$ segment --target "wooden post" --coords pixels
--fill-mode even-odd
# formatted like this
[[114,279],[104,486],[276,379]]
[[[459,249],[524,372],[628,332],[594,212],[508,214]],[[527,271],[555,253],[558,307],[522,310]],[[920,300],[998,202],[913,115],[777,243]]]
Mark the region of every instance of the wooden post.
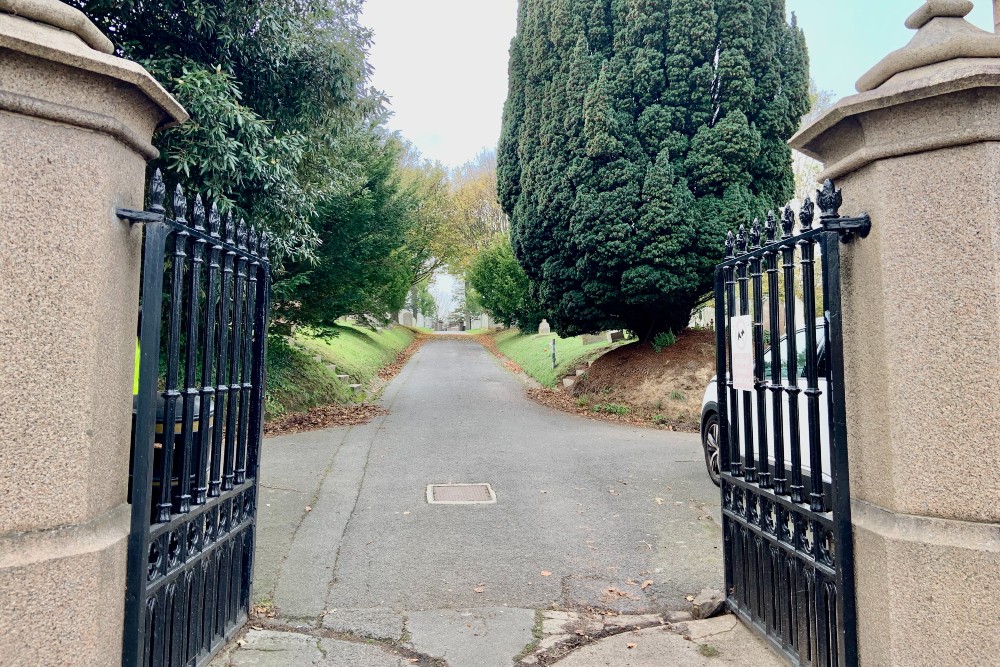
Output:
[[994,16],[994,20],[995,32],[1000,35],[1000,0],[993,0]]

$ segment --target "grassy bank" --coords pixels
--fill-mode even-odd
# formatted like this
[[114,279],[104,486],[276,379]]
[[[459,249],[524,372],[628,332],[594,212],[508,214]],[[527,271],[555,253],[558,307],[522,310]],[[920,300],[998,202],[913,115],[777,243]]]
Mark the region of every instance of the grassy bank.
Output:
[[[580,337],[562,338],[554,334],[524,335],[514,328],[500,332],[493,337],[500,352],[516,363],[527,373],[546,387],[553,387],[559,379],[571,373],[578,367],[604,352],[609,346],[608,341],[584,346]],[[550,344],[554,338],[556,342],[556,368],[552,369]]]
[[[266,414],[269,419],[319,406],[350,403],[351,397],[348,383],[370,384],[381,368],[394,362],[399,352],[406,348],[417,335],[409,329],[395,326],[376,332],[366,328],[342,324],[336,328],[337,336],[330,338],[319,338],[307,332],[297,333],[292,341],[274,338],[269,342],[268,359],[268,382],[266,400]],[[349,382],[344,384],[335,376],[339,373],[351,376]],[[336,372],[329,368],[328,364],[336,365]]]

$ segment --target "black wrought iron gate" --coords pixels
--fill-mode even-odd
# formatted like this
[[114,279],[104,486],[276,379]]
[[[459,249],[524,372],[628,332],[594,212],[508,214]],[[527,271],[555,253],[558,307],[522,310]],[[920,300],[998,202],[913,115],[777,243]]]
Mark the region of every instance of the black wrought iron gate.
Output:
[[[799,215],[800,230],[794,236],[795,214],[786,207],[780,222],[770,213],[762,229],[758,221],[726,239],[727,258],[716,271],[717,370],[726,591],[729,607],[795,664],[826,667],[857,666],[855,595],[844,392],[840,280],[840,243],[855,236],[866,237],[871,225],[867,215],[856,218],[839,217],[841,194],[828,180],[817,196],[821,212],[818,227],[814,227],[815,205],[807,198]],[[818,251],[821,275],[814,274]]]
[[267,238],[228,216],[223,224],[214,205],[207,215],[200,197],[194,199],[191,220],[187,219],[187,200],[178,186],[170,218],[163,207],[164,185],[158,171],[150,184],[150,205],[147,211],[118,210],[120,218],[145,225],[144,235],[139,344],[139,382],[135,399],[130,488],[132,515],[128,560],[123,656],[124,666],[203,665],[245,621],[250,602],[256,515],[258,457],[261,439],[270,279]]

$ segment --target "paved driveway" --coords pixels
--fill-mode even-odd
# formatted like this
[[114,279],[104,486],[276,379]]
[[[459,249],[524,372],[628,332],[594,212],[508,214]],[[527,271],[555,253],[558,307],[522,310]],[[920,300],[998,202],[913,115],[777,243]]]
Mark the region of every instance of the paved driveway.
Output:
[[[490,641],[507,663],[530,639],[535,610],[553,608],[641,613],[686,609],[685,596],[707,587],[721,588],[722,569],[717,490],[707,478],[697,436],[613,425],[556,412],[524,398],[524,385],[476,342],[451,337],[427,342],[386,390],[381,401],[390,413],[367,425],[272,438],[264,444],[254,596],[274,603],[283,622],[305,628],[322,628],[396,641],[427,655],[444,655],[448,646],[464,644],[448,634],[465,632]],[[425,500],[428,483],[490,483],[498,501],[491,505],[431,505]],[[454,647],[448,664],[463,664]],[[470,664],[489,664],[480,652]]]

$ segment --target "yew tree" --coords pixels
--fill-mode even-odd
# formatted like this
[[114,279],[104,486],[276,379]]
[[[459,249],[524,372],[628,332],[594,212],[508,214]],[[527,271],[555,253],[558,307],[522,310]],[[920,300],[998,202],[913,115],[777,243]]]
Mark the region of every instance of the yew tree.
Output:
[[749,217],[785,203],[795,193],[788,140],[809,107],[807,54],[803,32],[786,18],[784,0],[520,0],[518,29],[510,49],[509,88],[498,155],[498,190],[502,206],[511,218],[512,247],[554,329],[564,336],[625,326],[643,338],[686,327],[693,308],[711,291],[714,266],[723,255],[724,233]]

